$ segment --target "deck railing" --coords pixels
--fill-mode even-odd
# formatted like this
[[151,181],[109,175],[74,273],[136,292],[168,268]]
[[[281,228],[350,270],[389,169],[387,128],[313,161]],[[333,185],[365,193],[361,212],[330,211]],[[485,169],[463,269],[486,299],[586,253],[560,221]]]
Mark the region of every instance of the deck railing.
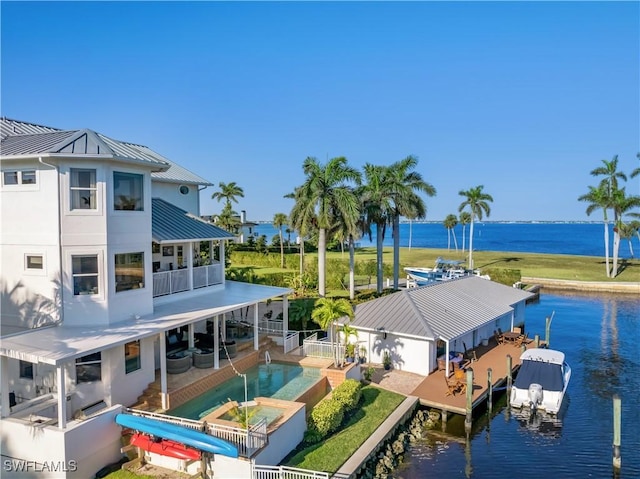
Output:
[[253,468],[253,479],[328,479],[329,473],[289,467],[285,466],[254,465]]
[[274,335],[283,335],[283,326],[284,322],[280,320],[281,321],[275,320],[259,320],[259,331],[262,332]]
[[[190,290],[189,281],[189,269],[185,269],[157,272],[153,274],[153,297],[168,295]],[[195,267],[192,270],[192,285],[193,289],[200,288],[222,283],[222,264],[217,264]]]
[[[325,338],[321,340],[311,340],[308,338],[303,341],[303,352],[305,356],[333,359],[334,355],[334,349],[336,345],[330,342]],[[345,353],[344,345],[340,344],[338,347],[338,357],[343,357]]]
[[[234,445],[238,450],[240,456],[249,458],[256,451],[268,444],[267,425],[266,419],[262,418],[259,422],[247,429],[233,427],[216,424],[208,424],[206,432],[210,435],[226,441]],[[125,413],[142,416],[177,425],[201,431],[203,430],[203,422],[199,421],[152,412],[128,408],[126,408]]]
[[286,336],[284,340],[284,353],[286,354],[295,349],[299,347],[299,331],[288,331]]

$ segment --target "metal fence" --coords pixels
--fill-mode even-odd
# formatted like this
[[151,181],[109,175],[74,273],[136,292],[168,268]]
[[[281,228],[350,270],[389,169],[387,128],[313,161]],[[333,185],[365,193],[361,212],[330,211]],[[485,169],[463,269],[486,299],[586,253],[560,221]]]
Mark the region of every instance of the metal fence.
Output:
[[328,473],[282,466],[254,465],[253,468],[253,479],[329,479],[329,474]]
[[306,338],[303,342],[303,354],[306,356],[332,359],[334,356],[334,351],[336,347],[338,351],[337,357],[344,357],[345,349],[343,344],[338,345],[332,344],[325,338],[321,340],[313,340]]

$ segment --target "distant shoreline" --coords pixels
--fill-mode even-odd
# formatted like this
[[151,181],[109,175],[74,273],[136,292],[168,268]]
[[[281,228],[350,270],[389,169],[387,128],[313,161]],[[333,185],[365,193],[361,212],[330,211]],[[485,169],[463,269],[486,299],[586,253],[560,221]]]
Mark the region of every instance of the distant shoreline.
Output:
[[569,291],[619,293],[640,295],[640,282],[617,282],[591,281],[577,281],[554,279],[530,277],[522,276],[522,283],[540,285],[543,289]]

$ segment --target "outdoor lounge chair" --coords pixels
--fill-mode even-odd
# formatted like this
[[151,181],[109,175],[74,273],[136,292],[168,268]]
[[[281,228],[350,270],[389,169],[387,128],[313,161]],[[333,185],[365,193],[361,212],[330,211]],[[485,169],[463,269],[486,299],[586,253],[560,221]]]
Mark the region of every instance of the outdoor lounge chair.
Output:
[[470,364],[477,360],[477,358],[476,351],[472,349],[472,350],[467,349],[466,343],[464,341],[463,344],[465,350],[464,352],[464,356],[465,362],[464,367],[466,367]]
[[494,331],[494,338],[496,339],[496,343],[499,345],[504,343],[505,342],[503,336],[496,331]]

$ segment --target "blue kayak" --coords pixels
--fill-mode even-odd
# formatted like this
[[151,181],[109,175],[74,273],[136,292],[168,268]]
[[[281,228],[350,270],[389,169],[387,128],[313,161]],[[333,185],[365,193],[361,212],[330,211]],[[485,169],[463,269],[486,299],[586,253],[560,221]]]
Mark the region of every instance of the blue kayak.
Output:
[[222,455],[234,458],[238,458],[238,452],[235,446],[227,442],[215,437],[193,429],[178,425],[145,417],[128,414],[117,414],[114,421],[121,426],[125,427],[162,438],[172,440],[205,452]]

